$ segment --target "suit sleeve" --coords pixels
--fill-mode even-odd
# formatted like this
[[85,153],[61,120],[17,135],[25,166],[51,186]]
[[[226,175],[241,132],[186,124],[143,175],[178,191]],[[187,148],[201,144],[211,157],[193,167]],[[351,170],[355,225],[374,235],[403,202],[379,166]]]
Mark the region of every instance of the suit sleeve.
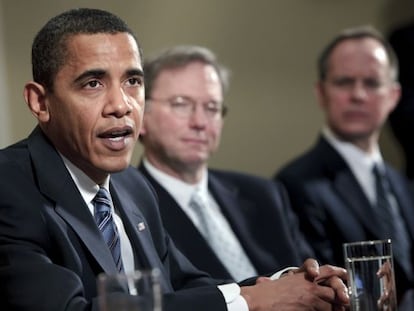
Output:
[[49,311],[66,310],[70,311],[81,310],[97,310],[97,301],[87,301],[84,297],[84,289],[80,278],[73,272],[52,262],[48,255],[48,251],[52,251],[53,244],[49,236],[45,215],[41,211],[42,207],[48,204],[36,189],[23,174],[20,174],[20,169],[9,163],[1,162],[0,167],[0,297],[1,310],[36,310]]

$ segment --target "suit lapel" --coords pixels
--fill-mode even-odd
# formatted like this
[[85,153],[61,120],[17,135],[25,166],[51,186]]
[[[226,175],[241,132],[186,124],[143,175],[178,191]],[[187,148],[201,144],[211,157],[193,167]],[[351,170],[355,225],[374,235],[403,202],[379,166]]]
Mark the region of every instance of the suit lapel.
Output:
[[[252,211],[257,208],[256,203],[242,198],[242,195],[237,188],[231,185],[223,183],[220,179],[216,177],[212,171],[209,171],[209,188],[211,192],[230,225],[240,243],[253,264],[256,268],[267,265],[262,261],[266,258],[259,255],[263,252],[254,241],[255,240],[251,235],[250,230],[246,230],[250,225],[246,222],[250,217],[254,217],[254,215],[249,215],[251,210]],[[277,266],[277,262],[273,262],[273,266]],[[271,259],[274,261],[276,260],[275,256]]]
[[241,214],[247,214],[250,208],[254,208],[254,204],[252,202],[241,199],[238,190],[234,187],[226,187],[219,179],[215,177],[213,173],[209,172],[209,188],[214,197],[223,213],[226,215],[226,219],[230,222],[232,228],[236,233],[236,235],[242,234],[243,235],[246,230],[242,230],[247,226],[243,217],[241,217]]
[[[196,227],[191,220],[168,192],[152,177],[141,163],[139,169],[142,173],[150,182],[157,193],[159,200],[159,206],[165,227],[180,250],[185,254],[191,252],[187,256],[190,258],[198,258],[197,260],[205,261],[208,257],[208,265],[221,273],[222,278],[232,279],[230,275],[225,267]],[[187,238],[191,235],[191,239]]]
[[381,226],[377,221],[376,217],[373,217],[371,204],[357,181],[352,173],[348,168],[345,171],[338,173],[334,181],[334,186],[337,192],[341,197],[346,204],[353,212],[365,227],[370,231],[376,236],[381,236],[382,233]]
[[29,137],[28,147],[31,155],[36,176],[40,191],[53,202],[56,213],[70,226],[92,255],[106,273],[116,273],[117,270],[111,254],[99,231],[87,206],[83,200],[77,188],[59,155],[39,129],[37,128]]
[[133,246],[135,249],[135,254],[139,256],[140,263],[143,268],[161,268],[162,265],[154,247],[148,224],[146,223],[145,219],[136,203],[129,193],[114,181],[111,184],[111,192],[116,206],[120,214],[126,230]]
[[[216,259],[215,254],[207,243],[204,238],[190,219],[169,193],[151,176],[141,163],[139,169],[148,180],[149,180],[156,191],[159,199],[161,214],[163,219],[165,219],[165,225],[171,236],[179,236],[177,239],[177,245],[185,243],[185,249],[190,249],[195,244],[204,248],[203,252],[207,252]],[[192,238],[188,240],[188,234],[191,234]]]
[[352,210],[362,224],[375,236],[381,236],[382,234],[381,228],[376,218],[372,216],[372,207],[362,188],[345,161],[335,149],[322,137],[321,137],[316,148],[325,166],[326,174],[333,182],[333,186],[335,190],[351,211]]

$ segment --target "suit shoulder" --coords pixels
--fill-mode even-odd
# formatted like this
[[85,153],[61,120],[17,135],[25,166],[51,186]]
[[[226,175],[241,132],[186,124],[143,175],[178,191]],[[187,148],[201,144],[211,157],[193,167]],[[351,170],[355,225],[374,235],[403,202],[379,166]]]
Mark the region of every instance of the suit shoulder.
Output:
[[244,182],[248,182],[255,183],[253,182],[265,183],[269,181],[263,177],[256,175],[238,171],[225,170],[213,169],[209,169],[209,175],[218,178],[222,181]]
[[111,174],[111,179],[133,193],[139,191],[137,190],[141,191],[145,190],[154,193],[153,189],[148,180],[144,177],[142,173],[135,168],[130,165],[128,168],[120,172],[115,173]]
[[280,182],[275,182],[270,179],[257,175],[236,171],[225,170],[209,169],[209,174],[210,178],[215,179],[222,183],[236,187],[240,189],[249,189],[250,192],[255,189],[259,189],[263,190],[267,189],[270,191],[279,191],[281,186]]
[[28,149],[27,139],[25,139],[0,150],[0,160],[3,164],[7,162],[11,164],[19,166],[23,171],[27,173],[32,174],[32,170],[29,150]]
[[308,176],[312,176],[319,173],[321,169],[323,164],[323,160],[320,154],[315,150],[317,149],[313,148],[295,158],[280,168],[280,170],[275,173],[274,178],[275,180],[279,179],[283,179],[293,175],[294,177],[299,175],[303,177]]

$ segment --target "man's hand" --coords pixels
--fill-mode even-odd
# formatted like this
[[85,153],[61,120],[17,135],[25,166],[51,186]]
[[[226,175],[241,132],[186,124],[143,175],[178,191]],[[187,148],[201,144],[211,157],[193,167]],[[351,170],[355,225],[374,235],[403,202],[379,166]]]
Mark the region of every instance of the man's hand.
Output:
[[346,280],[346,270],[338,267],[327,265],[320,267],[316,261],[312,259],[307,259],[299,269],[289,271],[287,275],[278,280],[273,281],[265,277],[258,278],[256,285],[248,287],[241,287],[241,293],[248,303],[250,311],[269,310],[336,310],[344,310],[349,301],[347,290],[343,280]]

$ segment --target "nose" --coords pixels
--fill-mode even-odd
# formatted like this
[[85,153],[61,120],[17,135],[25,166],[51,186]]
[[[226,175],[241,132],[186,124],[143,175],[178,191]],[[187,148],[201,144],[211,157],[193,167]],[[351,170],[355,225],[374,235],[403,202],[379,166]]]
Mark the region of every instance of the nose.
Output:
[[195,104],[193,108],[192,115],[191,113],[190,119],[191,125],[196,127],[201,128],[205,127],[208,121],[208,117],[205,110],[203,105],[197,104]]
[[132,105],[128,96],[122,88],[123,87],[112,87],[108,93],[107,103],[105,107],[105,113],[108,115],[112,115],[118,118],[130,113],[132,110]]
[[353,101],[359,102],[365,99],[367,95],[367,91],[365,87],[362,82],[358,82],[356,83],[355,83],[351,91],[351,94]]

